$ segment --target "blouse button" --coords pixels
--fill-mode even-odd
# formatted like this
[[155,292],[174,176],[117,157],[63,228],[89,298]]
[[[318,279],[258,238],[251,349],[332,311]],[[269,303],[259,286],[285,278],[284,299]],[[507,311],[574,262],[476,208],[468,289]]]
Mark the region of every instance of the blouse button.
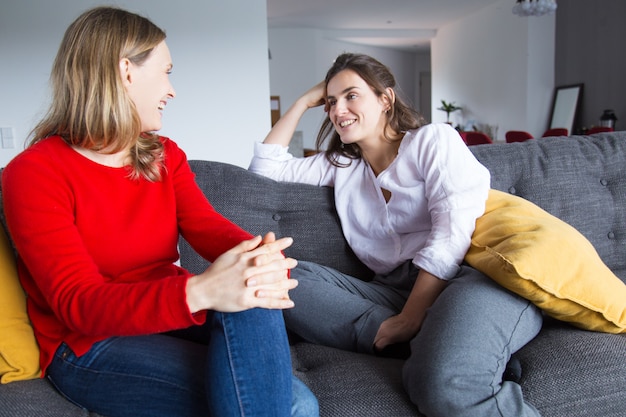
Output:
[[515,187],[511,186],[508,191],[509,191],[510,194],[514,195],[516,194],[516,190]]
[[273,220],[277,221],[281,220],[281,218],[280,214],[274,214],[272,217]]
[[615,235],[614,232],[609,232],[607,236],[608,236],[608,238],[612,240],[615,239]]
[[601,179],[603,180],[600,180],[601,185],[606,186],[608,185],[608,181],[605,179]]

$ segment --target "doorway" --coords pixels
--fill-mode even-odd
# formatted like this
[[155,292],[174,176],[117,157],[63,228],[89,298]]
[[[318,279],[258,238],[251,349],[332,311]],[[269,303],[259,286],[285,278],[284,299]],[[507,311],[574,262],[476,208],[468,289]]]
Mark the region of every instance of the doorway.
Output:
[[422,115],[429,124],[432,120],[431,105],[431,72],[419,72],[419,110]]

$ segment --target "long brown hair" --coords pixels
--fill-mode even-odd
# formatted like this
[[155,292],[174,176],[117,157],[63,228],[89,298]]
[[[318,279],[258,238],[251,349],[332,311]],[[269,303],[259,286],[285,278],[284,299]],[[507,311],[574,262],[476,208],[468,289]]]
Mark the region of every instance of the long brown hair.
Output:
[[153,49],[166,38],[166,33],[146,18],[121,9],[109,7],[97,7],[83,13],[66,30],[51,71],[52,101],[46,116],[38,123],[31,133],[30,146],[51,135],[59,135],[70,145],[97,151],[105,150],[114,153],[130,147],[131,177],[156,181],[160,179],[163,165],[163,146],[157,135],[141,131],[141,119],[122,82],[119,66],[120,59],[126,58],[140,66],[150,55]]
[[[370,56],[362,54],[345,53],[338,56],[334,63],[328,71],[325,78],[326,86],[335,75],[344,70],[350,69],[359,75],[371,88],[378,97],[386,95],[392,104],[390,111],[386,113],[387,117],[384,130],[386,135],[389,130],[396,133],[401,133],[411,129],[416,129],[424,125],[424,119],[418,112],[405,103],[396,90],[396,81],[389,68]],[[319,152],[323,147],[324,143],[328,140],[328,145],[325,152],[326,158],[334,165],[339,167],[348,165],[339,162],[340,155],[352,159],[361,159],[361,152],[358,144],[343,144],[330,119],[327,115],[319,131],[316,142],[316,147]],[[395,90],[395,101],[387,92],[388,87]],[[394,138],[386,137],[390,142]]]

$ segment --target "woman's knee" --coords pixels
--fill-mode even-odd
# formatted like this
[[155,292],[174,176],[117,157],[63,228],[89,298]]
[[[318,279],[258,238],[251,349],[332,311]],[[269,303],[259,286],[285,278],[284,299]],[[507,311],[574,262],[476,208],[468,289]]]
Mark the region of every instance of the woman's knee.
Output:
[[470,355],[467,359],[460,353],[454,357],[447,355],[428,354],[414,358],[409,358],[403,369],[403,380],[405,388],[412,402],[417,405],[420,412],[430,417],[443,416],[447,417],[469,415],[497,415],[495,414],[480,414],[490,407],[487,403],[496,401],[494,395],[499,389],[502,374],[501,365],[494,363],[490,365],[481,362],[480,355]]
[[300,281],[326,281],[333,282],[344,274],[342,274],[334,269],[312,262],[304,261],[299,261],[296,267],[291,270],[291,277]]
[[315,396],[306,385],[294,376],[292,383],[293,399],[291,417],[315,417],[319,416],[319,406],[317,398]]
[[[429,311],[420,332],[411,342],[412,356],[406,363],[403,372],[404,384],[413,402],[428,416],[447,415],[461,415],[479,404],[485,409],[499,391],[505,368],[512,354],[531,340],[540,330],[542,321],[540,311],[529,302],[510,293],[480,274],[469,270],[465,277],[456,278],[444,291]],[[512,402],[523,403],[520,396],[511,395]]]

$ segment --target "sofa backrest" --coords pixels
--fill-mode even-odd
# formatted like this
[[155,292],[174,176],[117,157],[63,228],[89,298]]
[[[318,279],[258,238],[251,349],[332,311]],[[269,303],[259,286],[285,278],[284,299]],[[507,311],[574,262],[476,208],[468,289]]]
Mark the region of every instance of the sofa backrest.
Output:
[[[279,237],[294,237],[294,244],[285,251],[286,255],[301,260],[307,260],[333,267],[345,273],[368,280],[373,274],[356,257],[345,241],[335,209],[332,189],[302,184],[277,182],[234,165],[211,161],[192,160],[188,162],[196,175],[196,181],[216,210],[252,234],[259,235],[272,231]],[[197,255],[184,239],[180,240],[181,265],[193,273],[199,273],[205,270],[209,263]]]
[[626,277],[626,131],[585,136],[553,137],[534,139],[519,143],[481,145],[469,147],[477,159],[490,170],[492,188],[515,194],[533,202],[552,214],[573,226],[593,244],[601,258],[623,281]]

